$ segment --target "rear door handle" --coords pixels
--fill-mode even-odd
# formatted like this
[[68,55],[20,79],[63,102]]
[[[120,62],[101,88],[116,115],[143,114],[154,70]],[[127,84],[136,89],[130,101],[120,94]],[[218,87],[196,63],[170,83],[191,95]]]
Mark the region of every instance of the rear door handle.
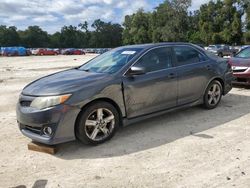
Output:
[[177,76],[173,73],[170,73],[168,76],[168,78],[173,79]]
[[212,70],[211,67],[211,65],[207,65],[205,66],[207,70]]

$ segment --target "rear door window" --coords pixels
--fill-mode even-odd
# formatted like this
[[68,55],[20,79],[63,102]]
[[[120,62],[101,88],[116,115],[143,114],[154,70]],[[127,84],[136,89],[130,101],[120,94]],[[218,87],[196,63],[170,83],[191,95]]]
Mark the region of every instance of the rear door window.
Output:
[[193,48],[192,48],[188,46],[175,46],[174,49],[173,47],[177,62],[177,66],[186,65],[196,63],[197,63],[208,60],[207,59],[207,57],[202,54],[198,51]]

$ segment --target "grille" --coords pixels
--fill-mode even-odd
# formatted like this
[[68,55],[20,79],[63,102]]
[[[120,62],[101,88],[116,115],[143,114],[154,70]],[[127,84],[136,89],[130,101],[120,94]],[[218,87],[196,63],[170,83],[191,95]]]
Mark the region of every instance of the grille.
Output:
[[233,72],[244,72],[248,69],[241,69],[239,70],[233,70]]
[[247,79],[243,78],[237,78],[237,81],[240,82],[247,82]]
[[41,135],[42,131],[41,133],[41,127],[34,127],[26,125],[25,124],[25,129],[37,134]]
[[31,103],[31,101],[21,101],[20,103],[22,107],[30,107]]

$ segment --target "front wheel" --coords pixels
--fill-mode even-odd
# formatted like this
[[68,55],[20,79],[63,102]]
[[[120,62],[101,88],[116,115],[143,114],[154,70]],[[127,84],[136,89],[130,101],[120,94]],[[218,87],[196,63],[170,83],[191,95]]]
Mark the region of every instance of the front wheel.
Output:
[[204,98],[204,107],[208,109],[213,109],[217,107],[220,102],[222,95],[222,86],[220,82],[216,80],[215,80],[211,82],[208,86],[205,93]]
[[120,120],[119,115],[116,109],[112,104],[105,102],[96,102],[84,109],[81,113],[78,119],[78,121],[76,127],[76,137],[82,142],[86,144],[97,145],[102,143],[112,138],[114,135],[116,131],[119,126]]

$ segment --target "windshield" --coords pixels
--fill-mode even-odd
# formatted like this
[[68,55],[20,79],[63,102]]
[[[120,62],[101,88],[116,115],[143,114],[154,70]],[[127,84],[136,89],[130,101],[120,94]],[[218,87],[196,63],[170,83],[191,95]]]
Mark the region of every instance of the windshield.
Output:
[[245,48],[247,49],[244,49],[235,56],[235,57],[242,58],[250,58],[250,48]]
[[118,71],[119,70],[125,65],[137,54],[143,49],[140,48],[119,48],[107,52],[103,54],[98,56],[82,66],[78,69],[92,72],[103,73],[113,73]]

